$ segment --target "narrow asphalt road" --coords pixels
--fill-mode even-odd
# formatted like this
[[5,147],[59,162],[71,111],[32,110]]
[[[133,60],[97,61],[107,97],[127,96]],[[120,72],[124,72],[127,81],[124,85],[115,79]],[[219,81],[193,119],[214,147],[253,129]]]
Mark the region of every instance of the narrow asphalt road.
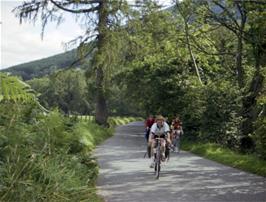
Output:
[[106,141],[96,149],[95,155],[98,159],[100,167],[99,177],[97,182],[98,194],[104,197],[106,202],[195,202],[203,201],[206,202],[222,202],[220,201],[245,202],[266,201],[266,178],[243,172],[233,168],[225,166],[183,151],[179,154],[171,154],[170,160],[162,167],[160,179],[156,181],[153,171],[150,167],[149,169],[150,159],[143,159],[146,147],[144,143],[144,127],[142,122],[137,122],[118,127],[114,136]]

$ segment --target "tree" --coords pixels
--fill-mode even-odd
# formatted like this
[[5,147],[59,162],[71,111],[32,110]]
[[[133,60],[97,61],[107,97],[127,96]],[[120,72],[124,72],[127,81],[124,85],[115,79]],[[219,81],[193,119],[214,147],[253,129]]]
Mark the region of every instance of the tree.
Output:
[[[104,84],[105,78],[105,71],[110,65],[110,54],[117,48],[113,47],[110,51],[110,45],[107,45],[110,41],[114,27],[122,23],[120,20],[122,11],[127,8],[127,2],[123,0],[118,1],[104,0],[65,0],[61,1],[53,0],[31,0],[23,3],[14,10],[22,23],[25,18],[31,21],[36,21],[40,17],[41,17],[43,29],[42,34],[46,25],[49,21],[57,21],[57,23],[61,23],[63,18],[63,14],[67,12],[75,15],[79,21],[87,27],[86,33],[82,36],[80,36],[70,43],[74,44],[78,43],[79,47],[79,51],[81,58],[86,58],[87,55],[93,54],[92,62],[96,75],[96,112],[95,116],[96,122],[103,125],[107,124],[108,111],[106,104],[105,88]],[[96,42],[91,43],[92,39]]]
[[243,44],[244,34],[247,18],[247,11],[245,8],[246,5],[244,1],[227,1],[229,2],[219,0],[215,0],[209,3],[205,3],[205,7],[208,11],[206,17],[206,19],[210,24],[217,23],[227,29],[235,35],[237,39],[237,48],[235,54],[235,66],[238,84],[240,88],[243,88],[245,83],[245,73],[243,65]]
[[41,103],[48,108],[52,108],[57,107],[66,114],[92,114],[93,109],[92,108],[92,100],[88,99],[87,92],[88,89],[85,76],[83,71],[79,69],[75,70],[71,69],[71,70],[60,71],[56,72],[48,77],[45,77],[28,81],[32,88],[39,94],[39,98]]
[[258,0],[253,2],[247,2],[247,8],[246,8],[249,12],[249,23],[248,21],[249,28],[245,34],[247,39],[247,43],[251,44],[252,53],[253,57],[250,62],[254,64],[255,69],[251,79],[251,81],[245,92],[245,95],[243,99],[243,110],[242,112],[244,120],[242,126],[243,135],[247,136],[248,135],[253,133],[255,129],[254,124],[260,113],[260,110],[257,109],[257,101],[263,92],[264,82],[265,78],[265,74],[266,60],[265,61],[266,53],[266,25],[265,21],[266,13],[266,4],[260,4]]
[[[220,0],[208,1],[201,1],[202,14],[198,14],[204,18],[203,23],[207,23],[212,26],[220,26],[232,33],[236,39],[235,48],[235,75],[238,82],[239,90],[242,90],[242,107],[239,113],[242,116],[243,120],[241,128],[241,132],[244,138],[253,133],[254,131],[253,124],[257,117],[256,106],[256,100],[262,89],[264,77],[261,72],[261,67],[263,64],[262,60],[265,50],[264,45],[265,27],[264,23],[265,8],[265,4],[259,1],[231,1],[233,0],[224,1]],[[251,45],[253,57],[248,57],[250,54],[249,49],[250,51],[249,45]],[[249,65],[255,69],[252,70],[246,66]],[[250,71],[254,72],[252,76],[248,75]]]

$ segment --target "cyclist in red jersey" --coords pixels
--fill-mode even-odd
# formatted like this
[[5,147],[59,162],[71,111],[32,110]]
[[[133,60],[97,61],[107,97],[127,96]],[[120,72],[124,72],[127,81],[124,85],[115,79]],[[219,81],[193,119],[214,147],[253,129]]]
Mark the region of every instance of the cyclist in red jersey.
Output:
[[145,136],[146,141],[148,142],[149,139],[150,129],[154,123],[155,121],[154,117],[152,116],[154,115],[148,115],[150,116],[146,119],[145,124],[146,131]]
[[173,119],[171,126],[171,138],[173,145],[173,150],[179,152],[180,150],[180,139],[183,134],[182,123],[179,117],[180,116],[175,116],[177,117]]

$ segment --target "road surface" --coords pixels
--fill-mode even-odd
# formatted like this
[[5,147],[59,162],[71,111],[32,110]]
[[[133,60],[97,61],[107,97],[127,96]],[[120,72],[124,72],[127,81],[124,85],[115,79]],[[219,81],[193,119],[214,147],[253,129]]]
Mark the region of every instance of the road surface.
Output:
[[149,166],[151,161],[147,158],[143,159],[146,147],[144,143],[144,127],[142,122],[135,122],[127,125],[118,127],[114,136],[96,148],[95,155],[98,159],[100,170],[97,182],[98,194],[102,196],[106,202],[197,202],[201,201],[208,202],[245,202],[266,201],[266,178],[247,173],[197,156],[193,154],[183,151],[179,154],[172,153],[170,160],[162,166],[160,179],[156,181],[153,171]]

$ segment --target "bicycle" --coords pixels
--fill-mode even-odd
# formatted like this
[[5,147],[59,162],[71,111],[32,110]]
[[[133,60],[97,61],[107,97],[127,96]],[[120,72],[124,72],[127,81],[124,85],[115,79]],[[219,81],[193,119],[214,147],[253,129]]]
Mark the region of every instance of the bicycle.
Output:
[[[159,135],[159,137],[155,138],[156,142],[156,149],[154,163],[154,172],[155,170],[156,179],[159,179],[161,167],[161,163],[162,159],[161,154],[161,142],[163,138],[162,139]],[[166,144],[165,147],[165,160],[169,160],[170,158],[170,154],[168,144]]]
[[161,138],[159,137],[160,138],[155,138],[157,147],[156,146],[155,161],[154,159],[155,163],[154,167],[155,171],[156,179],[159,179],[161,166]]

